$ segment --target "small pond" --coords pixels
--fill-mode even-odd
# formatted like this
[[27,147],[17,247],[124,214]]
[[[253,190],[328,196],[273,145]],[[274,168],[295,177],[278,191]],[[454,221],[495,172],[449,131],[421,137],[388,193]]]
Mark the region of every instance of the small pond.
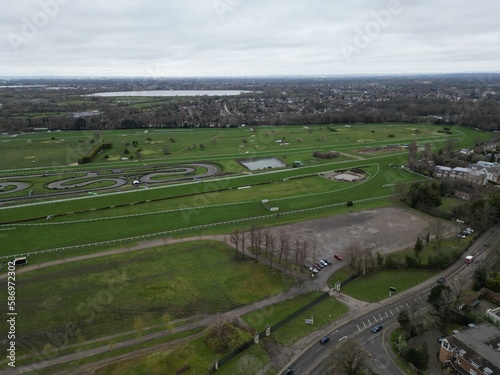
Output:
[[288,166],[278,158],[273,157],[273,158],[256,159],[246,160],[241,160],[240,163],[252,171],[267,169],[272,168],[282,168]]

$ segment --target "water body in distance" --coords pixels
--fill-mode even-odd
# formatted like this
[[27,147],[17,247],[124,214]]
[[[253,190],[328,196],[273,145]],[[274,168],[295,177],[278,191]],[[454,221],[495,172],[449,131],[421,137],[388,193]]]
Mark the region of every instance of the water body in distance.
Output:
[[113,97],[143,97],[141,96],[149,97],[168,96],[166,97],[185,96],[234,96],[239,95],[243,93],[248,93],[251,91],[229,90],[154,90],[150,91],[136,91],[114,92],[107,92],[91,94],[86,96]]

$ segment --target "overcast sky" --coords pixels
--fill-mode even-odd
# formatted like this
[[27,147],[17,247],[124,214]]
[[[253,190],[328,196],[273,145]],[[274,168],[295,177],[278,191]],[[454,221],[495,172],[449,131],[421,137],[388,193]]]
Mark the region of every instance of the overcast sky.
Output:
[[500,2],[492,0],[215,0],[33,0],[3,1],[0,17],[0,76],[158,76],[173,77],[194,76],[325,75],[346,74],[385,74],[459,72],[500,72]]

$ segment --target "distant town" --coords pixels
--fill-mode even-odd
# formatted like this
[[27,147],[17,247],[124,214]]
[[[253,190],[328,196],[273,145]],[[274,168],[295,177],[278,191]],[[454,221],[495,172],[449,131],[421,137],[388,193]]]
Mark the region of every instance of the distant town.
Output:
[[[54,130],[78,130],[144,128],[170,128],[237,127],[241,126],[375,123],[393,122],[428,123],[471,126],[486,131],[500,131],[500,74],[459,74],[451,75],[314,77],[234,78],[123,78],[78,78],[68,79],[24,78],[0,80],[0,131],[6,133]],[[141,92],[158,90],[240,90],[240,95],[207,96],[201,91],[199,96],[186,96],[180,91],[178,96],[161,97],[143,96]],[[103,97],[92,95],[103,92],[133,91],[137,96]]]

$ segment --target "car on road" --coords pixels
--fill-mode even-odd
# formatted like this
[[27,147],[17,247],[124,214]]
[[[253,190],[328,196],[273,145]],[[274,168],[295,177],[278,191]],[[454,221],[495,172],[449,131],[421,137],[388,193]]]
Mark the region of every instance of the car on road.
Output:
[[330,338],[327,336],[325,336],[321,338],[320,341],[321,344],[324,345],[330,341]]
[[442,277],[440,278],[439,278],[437,282],[440,284],[441,284],[445,283],[446,279]]
[[375,325],[371,328],[371,330],[374,334],[375,333],[379,332],[383,327],[382,325],[377,325],[379,324]]
[[290,375],[294,373],[293,369],[287,368],[283,373],[283,375]]
[[338,254],[336,254],[335,253],[334,258],[340,261],[344,260],[343,259],[342,255]]

